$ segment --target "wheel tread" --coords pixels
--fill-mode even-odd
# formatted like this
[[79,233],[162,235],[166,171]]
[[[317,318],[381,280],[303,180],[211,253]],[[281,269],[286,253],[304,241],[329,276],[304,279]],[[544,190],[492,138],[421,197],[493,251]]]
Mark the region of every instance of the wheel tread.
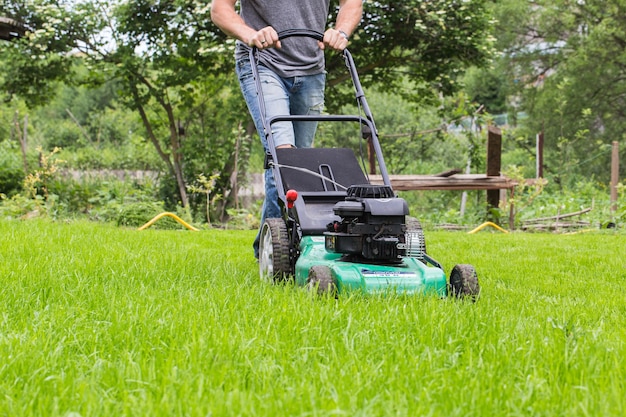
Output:
[[450,282],[449,289],[452,296],[461,299],[467,298],[475,301],[478,297],[480,293],[480,286],[478,280],[477,274],[473,266],[468,264],[458,264],[452,269],[450,276]]
[[[283,219],[279,218],[266,219],[263,229],[261,239],[261,245],[265,244],[264,235],[269,232],[272,254],[271,258],[273,274],[273,282],[282,282],[288,280],[293,273],[290,260],[290,248],[288,232],[286,225]],[[264,273],[263,268],[264,267],[261,263],[268,260],[260,260],[260,271],[262,278]],[[265,252],[263,248],[259,248],[262,255]]]
[[337,283],[330,270],[327,266],[321,265],[315,265],[309,270],[309,274],[307,280],[307,288],[311,291],[316,291],[318,295],[326,295],[337,296]]

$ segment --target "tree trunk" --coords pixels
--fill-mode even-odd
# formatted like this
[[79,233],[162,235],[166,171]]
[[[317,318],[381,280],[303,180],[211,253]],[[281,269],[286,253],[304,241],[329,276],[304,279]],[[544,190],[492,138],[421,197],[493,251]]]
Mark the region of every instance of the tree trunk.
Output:
[[172,151],[174,172],[181,199],[181,203],[183,207],[188,207],[188,198],[186,190],[186,184],[184,179],[183,166],[183,155],[181,149],[181,143],[177,124],[173,114],[173,110],[169,102],[163,102],[162,105],[167,114],[170,131],[170,143]]
[[[179,194],[183,207],[188,207],[188,199],[182,169],[182,159],[175,122],[172,117],[170,120],[170,142],[172,146],[173,163],[169,155],[163,150],[154,132],[150,121],[140,100],[138,92],[134,86],[131,86],[134,101],[148,135],[149,139],[156,149],[158,154],[165,163],[170,173],[176,180],[177,185],[179,189]],[[166,107],[166,111],[172,112],[170,107],[169,111]]]

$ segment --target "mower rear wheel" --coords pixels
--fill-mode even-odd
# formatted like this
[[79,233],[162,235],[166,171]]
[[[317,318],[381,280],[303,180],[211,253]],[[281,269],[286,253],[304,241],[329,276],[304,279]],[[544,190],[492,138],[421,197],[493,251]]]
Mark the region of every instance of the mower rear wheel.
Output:
[[271,282],[281,282],[287,280],[292,273],[291,269],[288,231],[284,220],[279,218],[270,218],[265,221],[261,231],[259,250],[259,270],[261,279]]
[[474,301],[479,297],[480,289],[477,274],[473,266],[468,264],[457,264],[452,270],[450,276],[450,283],[449,287],[451,295],[457,298],[462,299],[467,298]]
[[[413,255],[421,261],[424,261],[424,256],[426,253],[426,246],[425,239],[423,231],[421,224],[417,218],[407,216],[405,222],[406,220],[406,234],[405,234],[407,242],[414,239],[416,236],[419,240],[419,253]],[[413,239],[409,239],[410,235],[414,236]]]
[[325,295],[336,296],[337,292],[337,285],[336,281],[332,276],[331,270],[327,266],[317,265],[310,268],[307,280],[307,289],[310,291],[316,291],[318,295]]

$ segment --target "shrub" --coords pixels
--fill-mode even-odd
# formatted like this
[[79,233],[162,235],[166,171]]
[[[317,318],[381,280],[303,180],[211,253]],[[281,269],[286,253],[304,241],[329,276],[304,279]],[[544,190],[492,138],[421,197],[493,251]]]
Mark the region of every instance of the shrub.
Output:
[[24,173],[18,150],[12,148],[10,142],[0,142],[0,193],[4,193],[8,198],[14,195],[21,190],[22,181],[24,180]]
[[[153,218],[164,211],[162,202],[138,202],[134,203],[121,205],[116,221],[118,226],[140,227],[148,222]],[[166,217],[161,219],[151,227],[161,229],[177,229],[181,227],[177,222],[169,217]]]

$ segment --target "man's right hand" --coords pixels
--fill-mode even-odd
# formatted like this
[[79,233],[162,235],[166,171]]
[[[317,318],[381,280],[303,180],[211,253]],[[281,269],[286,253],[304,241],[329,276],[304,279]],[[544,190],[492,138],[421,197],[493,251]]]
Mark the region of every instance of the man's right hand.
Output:
[[281,43],[279,39],[278,34],[274,28],[270,26],[268,26],[258,31],[248,40],[247,44],[251,47],[255,46],[259,49],[276,48],[281,48]]

